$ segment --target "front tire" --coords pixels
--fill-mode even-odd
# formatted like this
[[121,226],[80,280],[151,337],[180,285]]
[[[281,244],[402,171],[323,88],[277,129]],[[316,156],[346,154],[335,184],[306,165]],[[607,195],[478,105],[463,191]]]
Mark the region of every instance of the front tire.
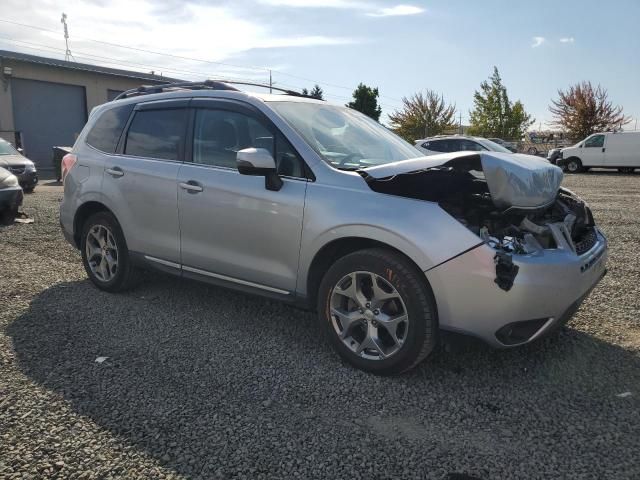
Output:
[[0,212],[0,225],[6,225],[4,226],[12,225],[15,221],[18,214],[18,206],[13,208],[8,208]]
[[432,352],[437,342],[438,327],[436,305],[430,288],[423,273],[405,257],[390,250],[375,248],[356,252],[343,257],[330,267],[320,285],[318,300],[319,319],[333,347],[343,359],[359,369],[382,375],[399,374],[416,366]]
[[578,158],[571,158],[567,160],[565,167],[565,171],[569,172],[570,173],[580,173],[583,169],[581,162]]
[[80,248],[84,267],[90,279],[99,289],[111,292],[118,292],[128,290],[136,284],[139,277],[139,271],[132,265],[124,235],[115,217],[110,212],[99,212],[90,216],[83,225]]

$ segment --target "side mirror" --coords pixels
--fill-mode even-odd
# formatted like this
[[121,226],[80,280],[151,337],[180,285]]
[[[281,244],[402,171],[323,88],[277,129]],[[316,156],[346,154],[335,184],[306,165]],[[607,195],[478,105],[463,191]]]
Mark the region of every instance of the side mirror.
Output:
[[281,189],[283,185],[282,179],[277,174],[276,164],[274,159],[267,149],[260,148],[246,148],[237,152],[236,162],[239,173],[244,175],[265,176],[265,188],[268,190],[277,191]]

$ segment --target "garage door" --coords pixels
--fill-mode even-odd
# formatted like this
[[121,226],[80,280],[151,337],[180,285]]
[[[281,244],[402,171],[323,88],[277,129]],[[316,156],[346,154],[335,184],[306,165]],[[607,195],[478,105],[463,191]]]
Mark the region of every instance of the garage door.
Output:
[[52,146],[72,146],[87,120],[86,106],[86,97],[84,87],[48,82],[23,79],[12,79],[11,83],[15,129],[22,132],[23,146],[26,155],[36,163],[40,169],[52,169]]

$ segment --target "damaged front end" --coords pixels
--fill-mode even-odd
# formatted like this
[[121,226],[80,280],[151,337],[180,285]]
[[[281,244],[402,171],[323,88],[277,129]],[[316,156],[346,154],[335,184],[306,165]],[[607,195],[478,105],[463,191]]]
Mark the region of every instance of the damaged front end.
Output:
[[549,249],[560,249],[580,256],[591,249],[597,241],[597,234],[592,214],[587,205],[570,191],[560,187],[563,172],[557,167],[531,156],[498,154],[492,152],[449,155],[439,158],[417,159],[390,165],[369,168],[360,172],[372,190],[382,193],[436,202],[447,212],[475,234],[495,251],[496,284],[505,291],[511,290],[519,268],[513,261],[512,255],[534,255]]

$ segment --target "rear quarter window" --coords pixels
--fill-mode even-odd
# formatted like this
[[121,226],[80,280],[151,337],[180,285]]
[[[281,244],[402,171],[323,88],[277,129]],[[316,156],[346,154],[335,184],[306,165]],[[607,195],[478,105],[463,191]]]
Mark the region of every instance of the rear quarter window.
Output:
[[127,104],[104,111],[96,121],[86,137],[86,143],[97,149],[106,153],[114,153],[123,130],[134,107],[134,104]]

